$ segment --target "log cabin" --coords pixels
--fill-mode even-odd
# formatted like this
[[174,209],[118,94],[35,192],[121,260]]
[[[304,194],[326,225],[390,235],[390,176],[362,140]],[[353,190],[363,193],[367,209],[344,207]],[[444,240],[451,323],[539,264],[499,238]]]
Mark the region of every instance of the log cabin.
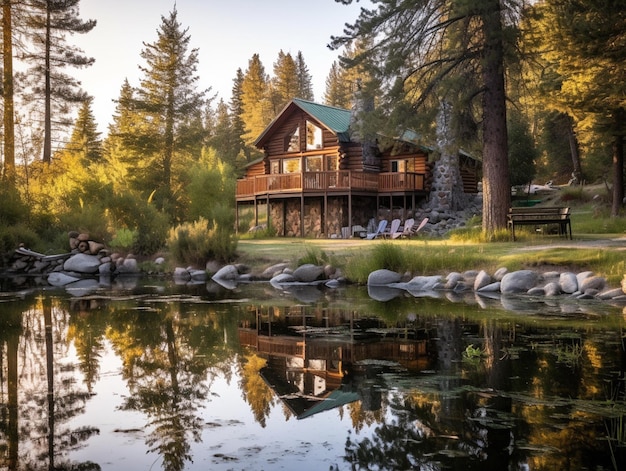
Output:
[[[270,226],[277,236],[320,238],[345,238],[365,229],[371,220],[413,217],[416,208],[428,199],[432,164],[428,161],[433,149],[418,144],[414,133],[405,133],[399,138],[383,140],[390,143],[381,147],[382,139],[369,142],[354,136],[354,115],[352,111],[295,98],[285,107],[256,140],[255,146],[264,152],[263,157],[248,164],[243,178],[238,179],[236,189],[237,227],[246,222],[252,228]],[[465,155],[460,156],[464,193],[477,193],[478,165]]]

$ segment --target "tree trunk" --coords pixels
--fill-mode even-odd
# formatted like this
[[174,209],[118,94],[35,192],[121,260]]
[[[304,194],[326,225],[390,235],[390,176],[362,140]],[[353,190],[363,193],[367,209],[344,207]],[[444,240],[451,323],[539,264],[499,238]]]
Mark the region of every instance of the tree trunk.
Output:
[[582,170],[579,152],[578,142],[574,131],[573,126],[572,118],[569,116],[567,116],[568,126],[568,138],[573,167],[572,177],[576,179],[580,185],[582,182]]
[[507,227],[507,215],[510,204],[510,189],[508,165],[508,149],[506,115],[506,99],[504,83],[504,73],[501,14],[500,4],[499,0],[491,0],[486,3],[485,10],[482,16],[485,45],[482,70],[484,90],[483,100],[483,232],[490,234]]
[[14,107],[13,66],[12,31],[12,15],[11,0],[4,0],[2,5],[3,53],[3,95],[4,113],[3,117],[4,133],[4,162],[3,177],[10,186],[13,186],[15,182],[15,145],[14,122]]
[[624,145],[623,147],[624,136],[622,131],[624,123],[624,117],[626,113],[624,109],[619,109],[614,114],[614,122],[615,132],[613,144],[613,187],[612,200],[611,217],[615,217],[619,216],[620,210],[623,204],[624,194]]
[[51,53],[51,15],[49,3],[46,8],[46,22],[45,45],[45,69],[44,73],[45,81],[45,87],[44,98],[45,102],[44,109],[44,127],[43,162],[49,164],[51,161],[51,135],[52,131],[51,120],[51,61],[50,57]]

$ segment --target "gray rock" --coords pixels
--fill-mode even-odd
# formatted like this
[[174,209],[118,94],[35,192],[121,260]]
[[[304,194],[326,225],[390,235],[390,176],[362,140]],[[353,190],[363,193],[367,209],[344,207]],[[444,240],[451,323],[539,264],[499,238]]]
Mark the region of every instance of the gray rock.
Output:
[[273,285],[279,285],[283,283],[291,283],[295,281],[296,281],[292,274],[285,273],[280,273],[272,278],[269,282]]
[[545,296],[546,294],[545,289],[541,287],[533,287],[527,291],[527,294],[533,296]]
[[486,271],[482,270],[476,275],[474,282],[474,290],[477,291],[485,286],[489,285],[492,281],[491,277]]
[[137,260],[133,258],[125,258],[122,263],[118,265],[117,269],[120,274],[135,274],[140,273],[140,271]]
[[60,272],[53,272],[48,276],[47,280],[50,285],[59,287],[67,285],[75,282],[81,279],[78,277],[71,276],[67,274]]
[[508,273],[503,278],[501,282],[501,293],[515,293],[526,292],[537,284],[539,278],[538,274],[531,270],[520,270]]
[[198,281],[206,281],[206,280],[208,276],[206,270],[202,270],[196,269],[195,270],[191,270],[189,271],[191,279],[191,280]]
[[492,293],[499,292],[501,287],[501,281],[497,281],[482,287],[476,291],[480,293]]
[[217,279],[226,280],[236,280],[239,275],[237,268],[233,265],[226,265],[218,270],[212,277],[215,281]]
[[606,287],[606,279],[602,277],[593,275],[585,278],[580,286],[580,290],[583,292],[586,292],[591,289],[597,290],[598,292],[602,290]]
[[505,267],[501,267],[496,270],[493,276],[493,278],[497,281],[501,281],[504,276],[504,275],[508,273],[508,269]]
[[441,276],[417,276],[412,278],[406,285],[405,289],[411,292],[427,291],[432,290],[438,289],[441,285]]
[[70,257],[70,258],[65,261],[63,268],[67,271],[71,271],[79,273],[93,274],[97,272],[99,267],[101,263],[99,257],[88,254],[80,253]]
[[548,282],[544,287],[544,291],[546,296],[556,296],[561,294],[562,293],[560,284],[556,282]]
[[464,280],[463,275],[457,272],[452,272],[448,274],[446,278],[446,282],[444,286],[445,289],[454,289],[457,285],[460,282]]
[[397,283],[401,281],[401,275],[398,273],[390,270],[384,269],[380,269],[374,271],[369,274],[367,282],[367,286],[383,286],[388,285],[392,283]]
[[275,264],[267,268],[262,272],[262,276],[271,278],[279,273],[282,273],[285,269],[289,267],[289,263],[283,262],[285,263],[281,263]]
[[583,271],[585,272],[581,272],[576,275],[578,284],[578,289],[581,290],[581,287],[585,279],[591,276],[593,276],[593,272],[589,271]]
[[570,272],[565,272],[560,274],[559,280],[559,284],[561,289],[563,293],[572,294],[578,290],[578,282],[577,278],[575,274]]
[[597,297],[602,300],[607,300],[616,298],[623,295],[624,294],[621,288],[613,288],[615,289],[611,289],[598,293]]
[[189,272],[186,268],[178,267],[177,266],[174,270],[173,276],[175,280],[179,280],[186,281],[190,280],[191,276]]
[[303,282],[312,282],[318,279],[324,272],[324,267],[311,264],[305,264],[296,268],[293,273],[293,277],[298,281]]

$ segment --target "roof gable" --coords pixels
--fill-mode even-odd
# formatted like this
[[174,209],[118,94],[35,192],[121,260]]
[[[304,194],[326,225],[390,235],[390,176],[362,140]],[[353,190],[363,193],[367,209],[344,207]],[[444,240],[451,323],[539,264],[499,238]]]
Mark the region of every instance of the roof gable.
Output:
[[349,130],[351,111],[344,109],[325,105],[301,99],[295,98],[287,104],[274,120],[268,125],[254,143],[257,148],[262,148],[269,138],[293,111],[295,108],[299,108],[317,121],[323,126],[337,135],[338,139],[343,142],[349,142]]

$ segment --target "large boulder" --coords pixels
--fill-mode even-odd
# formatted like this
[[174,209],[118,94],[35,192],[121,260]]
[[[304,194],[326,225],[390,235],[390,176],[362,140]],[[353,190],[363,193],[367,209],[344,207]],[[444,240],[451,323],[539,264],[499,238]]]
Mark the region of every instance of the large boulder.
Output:
[[571,294],[578,291],[578,282],[577,278],[575,274],[571,272],[562,272],[559,277],[559,284],[561,289],[563,293]]
[[537,284],[539,277],[537,273],[531,270],[517,270],[517,271],[506,273],[501,280],[501,291],[503,294],[518,293],[526,292]]
[[65,261],[63,268],[66,271],[88,274],[93,274],[97,272],[101,263],[100,258],[93,255],[83,253],[79,253],[72,256]]
[[382,286],[389,285],[393,283],[397,283],[401,281],[402,276],[397,272],[386,269],[379,269],[370,273],[368,277],[367,284],[369,286]]
[[311,264],[303,264],[295,269],[293,272],[293,276],[297,281],[307,283],[312,282],[318,279],[324,272],[324,267]]

